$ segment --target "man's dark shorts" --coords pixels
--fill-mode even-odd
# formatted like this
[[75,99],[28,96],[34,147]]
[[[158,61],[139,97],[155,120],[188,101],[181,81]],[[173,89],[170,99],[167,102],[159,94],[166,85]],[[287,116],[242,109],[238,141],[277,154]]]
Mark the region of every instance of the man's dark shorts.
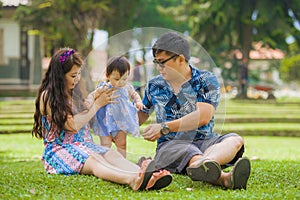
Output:
[[[186,168],[191,158],[196,155],[202,155],[206,149],[212,145],[219,143],[225,139],[229,137],[239,136],[235,133],[228,133],[230,134],[221,135],[208,139],[192,141],[178,140],[172,140],[164,142],[158,145],[156,152],[155,158],[156,162],[156,167],[159,169],[166,169],[173,173],[186,174]],[[237,153],[233,160],[221,167],[224,168],[231,166],[236,162],[238,158],[242,157],[244,150],[244,146],[237,152]]]

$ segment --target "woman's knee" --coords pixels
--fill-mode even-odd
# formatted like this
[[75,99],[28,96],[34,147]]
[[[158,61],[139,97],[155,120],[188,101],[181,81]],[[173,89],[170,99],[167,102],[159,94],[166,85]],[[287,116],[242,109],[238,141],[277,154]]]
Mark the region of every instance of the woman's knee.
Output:
[[122,156],[118,151],[112,149],[108,151],[103,155],[105,159],[108,158],[113,158],[117,159]]
[[84,174],[89,175],[94,174],[94,170],[96,166],[100,163],[98,159],[93,155],[90,155],[86,160],[81,171],[81,174]]

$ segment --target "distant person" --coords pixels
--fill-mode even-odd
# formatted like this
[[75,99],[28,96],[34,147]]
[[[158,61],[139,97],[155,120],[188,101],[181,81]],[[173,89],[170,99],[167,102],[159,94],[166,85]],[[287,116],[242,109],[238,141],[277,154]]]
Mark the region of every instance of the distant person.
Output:
[[248,74],[247,63],[247,59],[245,58],[244,57],[240,63],[238,70],[239,83],[241,84],[241,89],[240,93],[242,98],[247,98],[247,94],[248,80]]
[[42,159],[46,172],[50,174],[62,174],[66,175],[79,174],[93,175],[99,178],[121,184],[127,184],[134,190],[143,190],[160,189],[169,185],[173,178],[167,170],[163,170],[155,171],[154,166],[155,162],[143,161],[142,168],[127,160],[118,152],[95,144],[92,140],[88,123],[98,109],[114,101],[113,89],[105,88],[100,89],[94,92],[94,101],[89,109],[85,108],[82,98],[74,98],[74,96],[82,96],[74,92],[80,79],[81,66],[83,61],[79,54],[72,49],[68,48],[64,48],[57,51],[52,57],[47,71],[39,89],[35,104],[34,123],[32,135],[44,141],[44,150]]
[[97,88],[101,89],[105,87],[108,88],[114,88],[114,95],[118,96],[113,104],[109,104],[100,108],[96,114],[94,123],[93,128],[95,134],[100,136],[101,145],[109,148],[112,146],[112,142],[114,142],[116,146],[118,151],[126,158],[126,137],[129,132],[134,136],[140,136],[137,111],[142,109],[143,106],[141,98],[132,85],[128,81],[129,74],[130,70],[130,63],[125,57],[121,56],[117,56],[109,59],[106,69],[106,78],[108,79],[100,83]]
[[[220,85],[215,75],[208,71],[198,69],[189,64],[190,54],[188,41],[176,33],[170,32],[161,36],[154,44],[152,48],[154,59],[153,61],[160,74],[154,77],[147,83],[143,102],[146,108],[139,112],[140,125],[146,121],[153,110],[156,115],[156,122],[146,126],[142,135],[146,141],[157,141],[156,154],[154,158],[158,169],[163,168],[168,170],[172,173],[186,174],[194,181],[202,181],[232,189],[246,189],[247,183],[250,173],[250,163],[249,159],[245,157],[241,158],[244,151],[244,141],[242,137],[235,133],[231,133],[222,135],[213,132],[214,124],[214,113],[220,101]],[[222,171],[222,168],[233,165],[232,171],[226,172]]]

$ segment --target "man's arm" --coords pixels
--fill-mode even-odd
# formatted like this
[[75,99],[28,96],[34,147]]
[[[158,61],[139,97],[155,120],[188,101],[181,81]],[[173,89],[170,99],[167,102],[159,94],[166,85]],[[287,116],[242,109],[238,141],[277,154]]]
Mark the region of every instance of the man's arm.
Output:
[[197,128],[202,126],[208,124],[211,119],[215,111],[214,106],[208,103],[198,102],[197,105],[197,110],[182,117],[173,121],[167,122],[166,124],[170,129],[171,132],[181,132],[193,130],[197,129]]
[[[212,117],[215,110],[213,105],[207,103],[199,102],[197,104],[197,110],[182,117],[182,118],[171,121],[164,123],[170,128],[170,132],[177,132],[181,131],[182,132],[187,131],[194,130],[201,126],[208,124]],[[143,134],[142,134],[145,140],[151,141],[155,141],[159,138],[161,137],[161,124],[151,124],[144,130]]]

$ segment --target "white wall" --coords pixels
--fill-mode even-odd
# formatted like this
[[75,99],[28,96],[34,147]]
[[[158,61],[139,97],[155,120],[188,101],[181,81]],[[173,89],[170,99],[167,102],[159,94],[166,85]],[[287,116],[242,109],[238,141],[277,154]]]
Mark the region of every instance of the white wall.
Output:
[[12,20],[8,19],[0,19],[0,28],[4,30],[3,35],[4,39],[3,50],[4,56],[4,60],[5,64],[8,64],[9,60],[9,58],[19,58],[20,56],[20,28],[18,24]]

